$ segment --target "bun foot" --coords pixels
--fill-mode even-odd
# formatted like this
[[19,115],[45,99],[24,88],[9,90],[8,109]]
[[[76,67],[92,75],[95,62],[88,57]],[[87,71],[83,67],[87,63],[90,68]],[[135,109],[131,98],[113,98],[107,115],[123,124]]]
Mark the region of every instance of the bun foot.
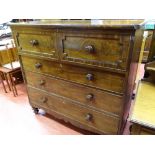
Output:
[[32,108],[34,113],[37,114],[39,113],[39,109],[37,108],[33,108],[35,107]]
[[132,100],[136,99],[135,98],[135,93],[133,93],[132,96]]

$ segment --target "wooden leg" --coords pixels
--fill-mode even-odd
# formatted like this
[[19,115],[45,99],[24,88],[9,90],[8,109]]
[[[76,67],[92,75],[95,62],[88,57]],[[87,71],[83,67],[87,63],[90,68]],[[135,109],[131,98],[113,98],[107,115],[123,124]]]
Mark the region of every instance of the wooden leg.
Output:
[[6,94],[7,92],[3,79],[2,75],[4,74],[0,73],[0,77],[4,90]]
[[10,74],[8,74],[9,76],[11,86],[13,93],[14,97],[16,97],[16,94],[14,89],[13,84],[12,78]]
[[16,87],[12,74],[10,72],[10,75],[12,82],[13,87],[15,91],[16,97],[18,95]]
[[8,87],[11,92],[11,88],[8,80],[7,74],[3,73],[5,74],[3,74],[8,86]]
[[34,107],[32,107],[33,110],[35,114],[38,114],[39,113],[39,109]]

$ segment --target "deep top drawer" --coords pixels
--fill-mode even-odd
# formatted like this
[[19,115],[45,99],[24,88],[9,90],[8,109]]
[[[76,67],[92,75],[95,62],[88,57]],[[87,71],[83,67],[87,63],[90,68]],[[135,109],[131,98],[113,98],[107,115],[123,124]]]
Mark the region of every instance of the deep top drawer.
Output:
[[130,42],[130,35],[114,34],[105,34],[101,35],[97,34],[92,35],[85,33],[87,34],[77,34],[71,33],[73,34],[64,34],[62,40],[58,40],[60,41],[61,53],[61,60],[66,61],[74,63],[78,63],[93,66],[97,66],[117,69],[126,70],[129,52]]
[[35,55],[41,56],[45,56],[53,59],[58,59],[58,54],[56,48],[55,42],[56,38],[56,33],[52,32],[54,33],[47,32],[49,33],[43,31],[39,32],[35,31],[30,33],[26,31],[25,33],[21,33],[21,32],[16,35],[17,42],[17,46],[18,46],[20,52],[24,52]]

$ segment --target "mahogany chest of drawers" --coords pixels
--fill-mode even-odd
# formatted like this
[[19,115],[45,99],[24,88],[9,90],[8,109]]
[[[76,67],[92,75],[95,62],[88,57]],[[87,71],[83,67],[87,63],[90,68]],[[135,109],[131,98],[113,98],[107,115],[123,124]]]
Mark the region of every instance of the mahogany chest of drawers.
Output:
[[79,21],[74,20],[66,21],[45,21],[11,24],[11,26],[18,51],[23,73],[27,87],[29,100],[32,107],[35,113],[38,113],[38,109],[42,109],[58,118],[65,120],[80,128],[101,134],[121,134],[127,118],[133,91],[139,55],[142,41],[143,31],[139,25],[140,21],[110,21],[106,20],[100,21],[100,24],[91,24],[91,20]]

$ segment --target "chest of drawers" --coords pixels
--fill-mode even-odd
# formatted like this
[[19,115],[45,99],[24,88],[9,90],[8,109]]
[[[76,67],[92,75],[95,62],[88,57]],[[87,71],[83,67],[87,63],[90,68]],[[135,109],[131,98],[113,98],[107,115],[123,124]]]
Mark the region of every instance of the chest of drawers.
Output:
[[11,24],[14,38],[17,46],[23,73],[27,87],[29,99],[31,105],[36,113],[37,113],[40,108],[60,119],[67,121],[81,128],[100,134],[121,134],[128,115],[128,110],[130,106],[136,73],[138,60],[142,41],[143,31],[138,24],[142,21],[127,21],[128,25],[123,21],[112,21],[104,20],[102,24],[91,25],[91,20],[81,21],[62,21],[41,21],[22,24]]

